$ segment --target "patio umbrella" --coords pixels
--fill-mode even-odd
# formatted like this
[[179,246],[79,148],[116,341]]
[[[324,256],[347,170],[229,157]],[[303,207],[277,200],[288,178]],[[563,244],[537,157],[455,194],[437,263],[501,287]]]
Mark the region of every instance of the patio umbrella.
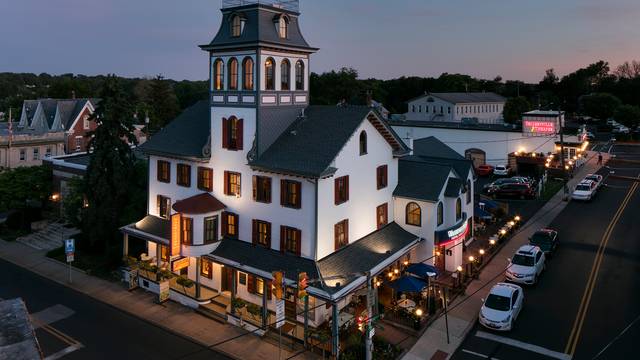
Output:
[[416,293],[421,291],[421,290],[428,285],[425,281],[420,279],[413,276],[404,276],[390,283],[389,286],[395,290],[401,292],[412,292]]
[[430,276],[437,276],[439,273],[438,269],[434,266],[423,263],[412,263],[407,267],[406,272],[422,277],[426,278]]
[[482,209],[479,207],[475,207],[475,211],[474,216],[481,219],[485,219],[489,220],[492,219],[492,215],[488,212],[487,211]]
[[479,203],[479,204],[483,205],[485,209],[495,209],[497,208],[501,206],[497,203],[491,200],[486,199],[482,199]]

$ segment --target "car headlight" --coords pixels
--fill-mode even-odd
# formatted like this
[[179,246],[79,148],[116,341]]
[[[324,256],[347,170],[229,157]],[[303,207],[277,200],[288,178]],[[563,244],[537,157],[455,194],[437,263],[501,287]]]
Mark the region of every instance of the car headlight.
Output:
[[504,323],[508,323],[511,319],[511,315],[508,315],[507,318],[506,318],[500,322]]

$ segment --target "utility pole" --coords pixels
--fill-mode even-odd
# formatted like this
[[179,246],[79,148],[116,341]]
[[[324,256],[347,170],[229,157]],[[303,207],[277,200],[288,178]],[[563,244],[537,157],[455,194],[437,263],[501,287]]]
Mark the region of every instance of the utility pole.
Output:
[[563,176],[562,175],[563,183],[563,201],[568,201],[568,190],[567,181],[568,183],[567,174],[567,169],[565,166],[564,142],[563,133],[563,127],[562,112],[559,106],[558,113],[559,130],[560,140],[560,149],[561,169]]
[[373,291],[371,281],[371,276],[370,272],[367,272],[367,309],[367,320],[365,324],[365,360],[372,360],[373,347],[371,329],[372,331],[373,306]]

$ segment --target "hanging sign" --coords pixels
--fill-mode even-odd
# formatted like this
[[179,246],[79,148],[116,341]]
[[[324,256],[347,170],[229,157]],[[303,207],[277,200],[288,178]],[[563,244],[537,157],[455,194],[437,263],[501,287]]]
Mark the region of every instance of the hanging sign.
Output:
[[176,260],[172,262],[172,271],[175,272],[176,272],[189,266],[190,262],[188,257],[184,257]]
[[179,213],[171,216],[171,228],[170,251],[170,256],[176,256],[180,255],[181,245],[181,236],[182,230],[181,225],[182,221],[181,216]]

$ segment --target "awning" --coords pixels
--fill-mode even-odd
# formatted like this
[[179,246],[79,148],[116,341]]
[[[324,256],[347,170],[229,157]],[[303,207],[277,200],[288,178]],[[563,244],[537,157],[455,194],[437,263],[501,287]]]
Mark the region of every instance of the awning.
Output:
[[475,206],[474,216],[481,219],[492,219],[493,216],[488,212],[479,207]]
[[226,207],[223,203],[209,193],[204,193],[177,202],[173,205],[173,209],[177,212],[183,214],[190,214],[194,215],[210,213],[222,210]]
[[430,276],[437,276],[439,273],[438,269],[434,266],[423,263],[414,263],[407,266],[406,272],[422,277],[426,278]]
[[169,245],[169,240],[171,237],[171,224],[169,220],[161,218],[151,215],[147,215],[145,218],[135,223],[127,225],[119,229],[124,233],[146,240],[165,245]]
[[492,209],[499,208],[500,206],[497,202],[490,200],[486,199],[482,199],[479,203],[479,207],[481,208],[483,207],[486,209]]
[[427,282],[413,276],[404,276],[388,284],[392,288],[397,291],[402,292],[421,292],[423,288],[427,287]]

